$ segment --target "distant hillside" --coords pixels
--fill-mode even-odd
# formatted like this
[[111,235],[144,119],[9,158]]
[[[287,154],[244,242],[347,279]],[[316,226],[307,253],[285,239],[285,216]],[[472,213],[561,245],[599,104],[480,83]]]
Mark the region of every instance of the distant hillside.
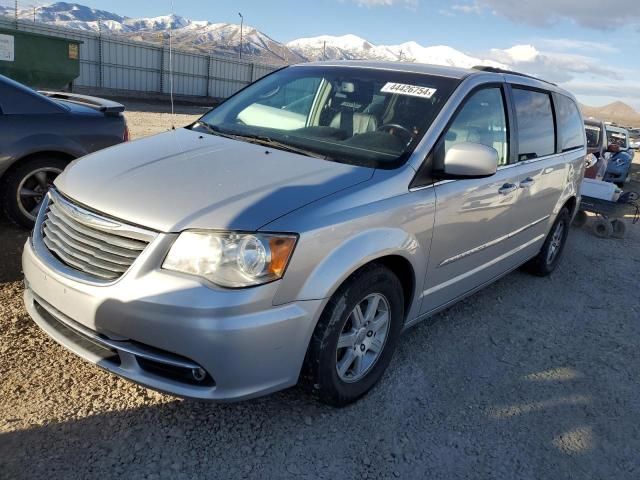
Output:
[[621,125],[628,126],[640,127],[640,113],[635,110],[630,106],[620,101],[617,101],[601,107],[594,107],[583,105],[581,105],[583,115],[587,118],[592,117],[606,121],[610,121]]

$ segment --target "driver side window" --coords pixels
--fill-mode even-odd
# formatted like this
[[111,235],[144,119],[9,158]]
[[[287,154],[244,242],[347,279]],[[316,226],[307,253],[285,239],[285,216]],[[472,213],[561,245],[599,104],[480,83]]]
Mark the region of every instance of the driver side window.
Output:
[[445,134],[444,141],[444,154],[454,145],[461,143],[478,143],[493,148],[498,152],[499,166],[508,164],[508,145],[507,122],[502,92],[499,86],[480,90],[474,93],[468,98]]

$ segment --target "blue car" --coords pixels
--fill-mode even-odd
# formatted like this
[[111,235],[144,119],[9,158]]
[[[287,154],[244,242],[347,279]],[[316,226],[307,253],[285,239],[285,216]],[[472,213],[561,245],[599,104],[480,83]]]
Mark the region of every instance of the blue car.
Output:
[[627,130],[619,127],[608,125],[606,127],[608,146],[608,150],[612,155],[609,159],[606,172],[604,177],[604,181],[612,182],[622,188],[625,182],[630,181],[630,170],[634,155],[634,150],[629,147],[629,136]]

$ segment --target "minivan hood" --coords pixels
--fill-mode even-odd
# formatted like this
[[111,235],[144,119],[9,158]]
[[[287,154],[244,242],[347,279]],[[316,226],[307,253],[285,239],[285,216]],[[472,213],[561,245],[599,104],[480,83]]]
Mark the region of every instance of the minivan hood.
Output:
[[300,155],[231,139],[200,133],[187,129],[178,129],[166,133],[109,148],[74,161],[55,181],[56,188],[66,196],[96,211],[139,225],[165,232],[177,232],[188,228],[213,229],[256,230],[275,219],[311,202],[367,180],[373,175],[374,169],[348,165]]

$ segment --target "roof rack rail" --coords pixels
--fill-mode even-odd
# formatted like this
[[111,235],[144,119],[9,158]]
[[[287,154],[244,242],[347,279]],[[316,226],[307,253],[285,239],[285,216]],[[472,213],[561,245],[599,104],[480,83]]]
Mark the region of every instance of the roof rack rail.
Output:
[[508,74],[520,76],[536,80],[552,85],[557,86],[557,84],[523,73],[494,67],[481,65],[477,65],[472,67],[472,69],[480,71],[487,72],[503,74]]

